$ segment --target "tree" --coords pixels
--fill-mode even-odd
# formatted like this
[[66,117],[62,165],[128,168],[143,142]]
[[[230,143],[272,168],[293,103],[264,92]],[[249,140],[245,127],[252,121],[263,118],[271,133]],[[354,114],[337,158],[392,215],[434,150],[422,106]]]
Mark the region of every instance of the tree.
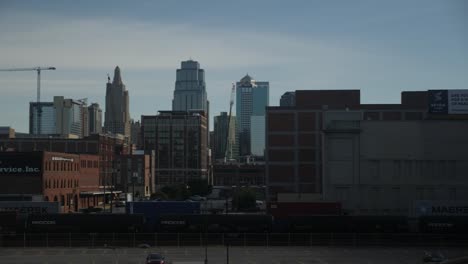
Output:
[[166,195],[168,200],[184,200],[188,199],[189,196],[190,198],[190,190],[188,190],[187,185],[183,184],[180,184],[176,185],[169,185],[162,187],[160,191]]
[[168,195],[165,193],[161,191],[156,191],[156,192],[151,194],[150,199],[153,200],[159,199],[160,200],[168,200]]
[[250,188],[242,188],[235,190],[235,191],[233,195],[233,201],[232,199],[233,207],[234,209],[235,207],[238,211],[247,210],[251,210],[256,208],[256,195],[254,190]]
[[192,195],[196,195],[205,196],[211,193],[212,187],[206,180],[198,179],[200,180],[192,180],[188,182],[189,189]]

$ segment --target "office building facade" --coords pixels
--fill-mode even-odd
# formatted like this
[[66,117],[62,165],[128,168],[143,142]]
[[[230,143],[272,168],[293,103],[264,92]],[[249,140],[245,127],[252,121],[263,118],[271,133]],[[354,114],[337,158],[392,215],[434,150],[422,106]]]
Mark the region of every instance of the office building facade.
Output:
[[[238,155],[238,150],[236,142],[236,117],[232,115],[230,120],[229,131],[228,128],[229,117],[227,112],[221,112],[219,116],[214,116],[214,124],[213,139],[211,147],[213,154],[215,160],[223,160],[227,154],[226,158],[229,160],[237,159]],[[228,150],[226,154],[226,146]]]
[[89,134],[98,134],[102,133],[102,110],[99,105],[100,104],[94,103],[92,103],[88,108],[88,124]]
[[[29,134],[37,135],[56,134],[56,127],[55,123],[56,117],[56,111],[54,107],[54,102],[30,102],[29,113]],[[39,108],[42,113],[41,116],[41,128],[38,127],[38,114]]]
[[105,133],[121,134],[129,138],[131,133],[130,128],[129,97],[128,89],[126,91],[126,87],[122,81],[121,72],[119,67],[117,66],[114,71],[114,78],[111,84],[109,77],[106,87],[106,95],[105,118],[104,125]]
[[202,179],[207,179],[208,175],[207,121],[203,111],[160,111],[158,116],[142,116],[142,129],[143,141],[145,153],[155,150],[155,180],[156,188],[167,185],[179,184],[186,183],[191,180]]
[[244,156],[251,155],[251,116],[265,117],[265,109],[269,104],[269,82],[263,82],[255,81],[251,76],[247,75],[240,80],[240,81],[236,83],[236,115],[238,124],[237,129],[237,134],[239,145],[239,155]]

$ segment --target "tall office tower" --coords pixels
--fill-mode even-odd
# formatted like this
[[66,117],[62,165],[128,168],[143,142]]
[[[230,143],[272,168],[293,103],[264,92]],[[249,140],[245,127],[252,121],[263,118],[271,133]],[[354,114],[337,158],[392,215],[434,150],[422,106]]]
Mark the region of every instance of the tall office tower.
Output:
[[89,136],[89,110],[87,104],[87,99],[84,100],[86,101],[81,101],[82,103],[81,107],[82,121],[82,137],[86,137]]
[[[207,128],[209,131],[209,101],[207,100],[207,96],[204,69],[201,69],[199,62],[191,60],[181,62],[181,68],[176,71],[176,80],[174,94],[174,98],[172,104],[172,111],[191,111],[193,110],[198,111],[202,110],[206,112],[207,124]],[[209,134],[208,131],[206,132],[208,145],[209,147]]]
[[134,144],[139,150],[142,145],[141,140],[141,125],[140,121],[134,121],[132,118],[131,120],[131,144]]
[[88,124],[89,134],[98,134],[102,133],[102,111],[97,103],[92,103],[88,108]]
[[204,111],[159,111],[159,115],[153,116],[142,116],[142,130],[144,150],[148,153],[155,150],[155,164],[156,172],[155,181],[158,186],[187,183],[191,180],[200,179],[207,179],[208,175],[207,131]]
[[55,124],[56,130],[56,134],[62,135],[66,136],[71,135],[81,138],[83,137],[83,131],[84,123],[83,116],[83,111],[85,103],[83,101],[70,99],[66,99],[62,96],[54,96],[54,100],[53,105],[55,109],[56,115]]
[[105,133],[109,132],[115,134],[121,134],[127,137],[130,137],[130,124],[129,101],[129,95],[124,84],[123,85],[120,69],[117,65],[114,72],[114,78],[111,84],[109,76],[106,91],[105,121],[104,123]]
[[[238,155],[238,151],[236,143],[236,118],[232,115],[229,128],[229,134],[228,131],[228,121],[229,117],[227,112],[222,112],[219,116],[214,116],[214,132],[212,146],[211,145],[215,161],[216,160],[224,159],[226,154],[226,146],[228,149],[226,160],[237,159]],[[226,145],[226,140],[228,141]]]
[[[257,147],[255,148],[264,148],[265,142],[251,142],[251,127],[252,117],[263,118],[265,117],[265,109],[269,104],[269,82],[263,82],[255,81],[251,76],[247,75],[240,80],[241,81],[236,83],[236,106],[237,128],[237,134],[239,145],[239,156],[246,156],[251,155],[251,144],[254,143]],[[255,136],[254,139],[258,139]]]
[[[30,102],[29,115],[29,134],[37,135],[42,134],[56,134],[56,128],[55,124],[56,114],[53,102],[39,102],[41,103],[34,102]],[[38,113],[38,104],[40,104],[42,112],[41,119],[41,127],[39,131],[38,127],[38,119],[37,121]]]
[[290,91],[283,94],[280,99],[280,106],[283,107],[294,107],[295,105],[295,93],[294,91]]

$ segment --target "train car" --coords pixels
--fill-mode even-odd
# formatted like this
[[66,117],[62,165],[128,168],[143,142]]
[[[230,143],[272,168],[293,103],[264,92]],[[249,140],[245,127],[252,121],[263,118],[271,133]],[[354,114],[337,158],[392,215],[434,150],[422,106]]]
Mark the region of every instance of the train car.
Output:
[[114,233],[139,232],[143,231],[144,221],[144,215],[140,214],[134,214],[130,215],[126,214],[52,214],[48,215],[29,215],[27,223],[27,230],[30,232],[52,232],[91,233]]
[[405,216],[352,216],[351,219],[352,222],[351,232],[360,233],[397,233],[408,232],[409,228],[408,223],[408,218]]
[[273,229],[277,232],[326,233],[369,233],[392,232],[404,232],[408,231],[407,218],[402,216],[358,216],[336,215],[305,215],[301,216],[297,215],[296,216],[284,217],[279,217],[275,218]]
[[445,234],[450,233],[455,234],[453,233],[460,234],[468,234],[468,216],[422,216],[418,218],[419,220],[419,232],[424,233],[443,233]]
[[17,229],[18,224],[19,225],[17,213],[15,212],[0,212],[0,234],[4,235],[7,234],[12,234],[16,233]]
[[213,215],[161,215],[159,220],[158,231],[161,232],[200,232],[223,233],[227,233],[231,232],[236,233],[244,232],[246,233],[271,232],[272,220],[273,220],[271,215],[259,214],[217,214]]
[[159,224],[160,216],[166,214],[178,214],[185,215],[196,214],[200,214],[200,202],[182,201],[145,201],[141,202],[133,202],[127,203],[126,209],[128,214],[143,214],[145,217],[145,225],[144,229],[148,232],[153,232],[157,231],[157,225]]

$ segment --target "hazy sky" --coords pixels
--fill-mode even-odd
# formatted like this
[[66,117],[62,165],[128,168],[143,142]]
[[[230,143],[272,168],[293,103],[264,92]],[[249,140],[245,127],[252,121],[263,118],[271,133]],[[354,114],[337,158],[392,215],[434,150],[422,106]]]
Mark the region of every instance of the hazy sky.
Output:
[[[410,1],[315,1],[275,0],[255,1],[202,1],[14,1],[0,0],[0,68],[55,66],[57,71],[44,71],[42,75],[42,101],[51,101],[54,94],[76,99],[88,98],[88,102],[98,102],[104,111],[105,87],[108,72],[112,75],[116,65],[120,66],[123,79],[130,94],[131,117],[139,121],[141,115],[157,114],[157,110],[171,110],[176,71],[181,61],[191,58],[198,61],[205,70],[208,96],[211,104],[211,117],[228,109],[231,83],[240,80],[247,72],[257,80],[270,82],[270,105],[278,105],[280,96],[286,91],[304,89],[360,89],[363,103],[398,103],[402,90],[455,89],[468,88],[468,1],[432,0]],[[0,72],[0,126],[11,126],[21,132],[28,132],[29,102],[36,100],[36,72]]]

